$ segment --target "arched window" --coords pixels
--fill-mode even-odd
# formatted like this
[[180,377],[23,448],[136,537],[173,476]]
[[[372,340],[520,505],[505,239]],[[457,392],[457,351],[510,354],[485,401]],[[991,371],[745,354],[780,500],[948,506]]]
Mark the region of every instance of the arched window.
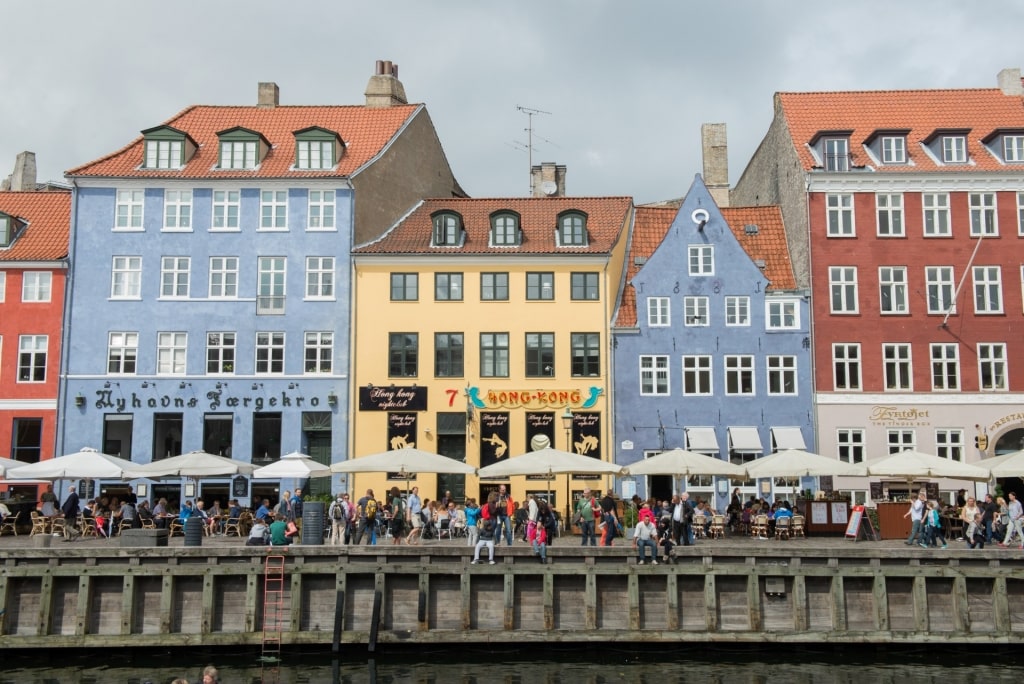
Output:
[[461,230],[461,219],[457,214],[448,212],[442,212],[433,216],[433,246],[452,246],[458,244]]
[[558,242],[560,246],[587,246],[586,215],[573,211],[561,215],[558,220]]
[[494,214],[491,219],[492,228],[490,242],[492,246],[515,246],[520,243],[519,234],[519,218],[516,214],[509,212]]

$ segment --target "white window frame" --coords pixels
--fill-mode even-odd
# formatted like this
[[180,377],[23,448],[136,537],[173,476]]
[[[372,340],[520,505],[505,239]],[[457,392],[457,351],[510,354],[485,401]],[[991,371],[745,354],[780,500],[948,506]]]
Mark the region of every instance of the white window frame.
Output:
[[[683,396],[712,396],[714,391],[713,384],[713,357],[709,355],[683,355],[682,360],[683,375],[682,390]],[[693,391],[689,391],[688,387],[693,387]]]
[[828,193],[826,199],[827,237],[850,238],[856,237],[856,232],[854,206],[854,195],[850,193]]
[[256,140],[226,140],[220,142],[220,169],[231,169],[254,170],[258,165],[258,145]]
[[330,140],[297,140],[297,147],[296,170],[320,170],[331,169],[335,165],[334,142]]
[[[858,392],[862,391],[862,364],[861,345],[857,343],[832,343],[833,386],[835,391]],[[844,370],[843,375],[846,379],[846,385],[840,384],[840,369]]]
[[47,303],[51,301],[52,295],[52,272],[48,271],[25,271],[23,273],[21,302],[26,303]]
[[724,355],[723,360],[725,375],[724,391],[727,396],[756,396],[755,375],[756,369],[753,355]]
[[882,136],[880,141],[881,159],[883,164],[906,164],[906,138],[903,136]]
[[953,164],[965,163],[967,161],[966,136],[943,136],[941,142],[942,162]]
[[883,374],[884,391],[889,392],[913,392],[913,377],[912,348],[910,344],[902,343],[883,343],[882,348]]
[[[286,334],[282,331],[260,331],[256,332],[255,360],[254,371],[256,375],[283,375],[285,370]],[[264,358],[260,359],[262,354]]]
[[133,255],[114,255],[112,259],[111,282],[110,299],[139,300],[141,297],[142,257]]
[[836,137],[827,137],[822,140],[823,160],[823,166],[825,171],[830,172],[847,172],[850,168],[850,147],[848,138]]
[[164,210],[163,231],[192,232],[192,207],[193,195],[192,190],[177,190],[167,189],[164,193]]
[[0,303],[4,303],[6,294],[6,272],[0,270]]
[[949,193],[941,192],[939,193],[922,193],[923,231],[925,237],[951,237],[950,204]]
[[905,237],[903,206],[903,195],[899,193],[875,193],[876,205],[876,233],[878,237]]
[[794,299],[766,299],[766,329],[771,330],[799,330],[801,325],[799,301]]
[[852,464],[857,464],[862,463],[865,459],[865,431],[860,428],[838,428],[836,434],[837,453],[839,461]]
[[1003,302],[1001,282],[1001,268],[997,266],[972,266],[972,275],[975,313],[979,315],[1003,313]]
[[330,331],[306,331],[304,335],[305,340],[304,351],[303,372],[308,375],[319,374],[329,374],[333,372],[334,333]]
[[1003,158],[1006,163],[1019,163],[1024,162],[1024,135],[1003,135]]
[[330,256],[309,256],[306,260],[306,283],[305,300],[335,300],[335,258]]
[[859,314],[858,287],[858,269],[854,266],[830,266],[829,270],[830,282],[830,313],[835,314]]
[[[1007,348],[1005,343],[977,343],[978,371],[978,386],[980,391],[1008,391],[1007,372]],[[991,379],[986,384],[986,378]]]
[[688,252],[689,276],[709,276],[714,275],[715,271],[714,254],[714,249],[713,245],[688,245]]
[[970,236],[975,237],[995,237],[999,235],[998,224],[997,201],[996,193],[991,192],[968,193],[970,213]]
[[933,343],[929,345],[930,351],[930,370],[932,391],[959,391],[961,386],[960,377],[960,369],[958,347],[957,343]]
[[336,195],[335,190],[316,190],[310,189],[308,196],[308,208],[307,231],[335,231]]
[[710,301],[707,296],[684,296],[684,325],[688,327],[706,327],[710,325],[710,317],[709,313]]
[[288,191],[280,189],[262,189],[260,193],[260,208],[259,231],[288,231]]
[[766,358],[767,394],[771,396],[797,396],[799,392],[797,368],[797,357],[793,355],[768,355]]
[[955,291],[954,270],[952,266],[925,266],[925,277],[929,314],[944,315],[948,312],[952,314],[956,314],[956,306],[953,297]]
[[287,292],[287,258],[282,256],[264,256],[258,258],[257,315],[280,315],[285,313]]
[[[107,375],[133,376],[137,373],[138,350],[138,331],[112,331],[108,334]],[[111,367],[116,364],[116,368]],[[128,369],[130,363],[131,369]]]
[[205,370],[206,375],[234,375],[237,367],[237,334],[233,331],[208,331],[206,335],[206,347]]
[[916,430],[910,429],[891,428],[887,430],[887,446],[889,455],[900,453],[905,450],[915,450],[917,445],[916,438]]
[[144,231],[144,206],[145,194],[143,189],[124,189],[116,191],[115,223],[114,231]]
[[190,295],[190,278],[191,258],[186,256],[162,256],[161,261],[161,285],[159,299],[188,299]]
[[725,296],[725,323],[727,327],[745,327],[750,326],[750,296]]
[[667,327],[671,325],[670,308],[670,297],[647,297],[648,327]]
[[208,295],[210,299],[238,299],[239,260],[238,256],[210,256]]
[[935,432],[936,455],[941,458],[945,458],[954,461],[963,462],[965,453],[964,430],[957,428],[937,428]]
[[157,339],[157,375],[168,376],[181,376],[186,374],[187,366],[187,345],[188,333],[183,331],[158,332]]
[[669,355],[639,355],[639,384],[641,396],[670,396],[669,373]]
[[1018,236],[1024,237],[1024,190],[1016,193],[1017,201],[1018,234]]
[[[885,315],[904,315],[909,313],[907,266],[879,266],[879,276],[880,314]],[[887,295],[889,304],[887,310],[886,305]]]
[[[48,355],[48,335],[19,335],[17,374],[17,383],[32,384],[46,383]],[[38,378],[35,377],[40,371],[42,375]]]
[[144,167],[148,169],[177,169],[182,168],[182,140],[146,140],[145,145],[145,158]]
[[212,195],[211,231],[236,232],[240,231],[241,195],[240,190],[234,189],[215,190]]

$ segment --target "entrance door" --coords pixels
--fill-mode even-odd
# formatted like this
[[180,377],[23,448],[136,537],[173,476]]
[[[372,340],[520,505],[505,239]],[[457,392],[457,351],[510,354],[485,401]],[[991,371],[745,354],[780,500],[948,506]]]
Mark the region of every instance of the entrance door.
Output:
[[[310,457],[319,463],[330,466],[331,462],[331,433],[326,431],[306,432],[307,444]],[[331,489],[332,478],[328,477],[309,478],[308,485],[308,494],[315,496],[332,494]]]
[[[465,462],[466,454],[465,435],[438,435],[438,453],[460,462]],[[438,491],[435,498],[440,499],[446,491],[450,491],[454,500],[459,503],[465,500],[465,474],[438,474]]]
[[669,475],[653,475],[648,478],[649,488],[647,494],[649,498],[653,498],[659,501],[671,500],[673,493],[673,477]]

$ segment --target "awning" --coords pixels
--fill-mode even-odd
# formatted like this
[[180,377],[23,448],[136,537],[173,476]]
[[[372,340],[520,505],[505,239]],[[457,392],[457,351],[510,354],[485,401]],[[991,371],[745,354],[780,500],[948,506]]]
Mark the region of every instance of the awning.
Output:
[[685,429],[689,450],[700,453],[718,453],[720,450],[714,428],[710,427],[689,427]]
[[771,432],[776,452],[787,449],[806,450],[806,446],[800,428],[796,427],[772,427]]
[[728,427],[728,433],[730,450],[734,452],[747,453],[758,453],[763,452],[763,448],[761,444],[759,435],[756,427]]

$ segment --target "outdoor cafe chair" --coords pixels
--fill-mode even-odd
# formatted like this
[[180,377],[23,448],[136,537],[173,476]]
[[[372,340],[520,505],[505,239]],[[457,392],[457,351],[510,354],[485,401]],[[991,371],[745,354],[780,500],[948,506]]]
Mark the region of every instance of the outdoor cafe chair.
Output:
[[794,515],[792,518],[792,523],[790,533],[792,537],[801,536],[799,537],[805,538],[805,517],[802,515]]
[[0,537],[6,532],[11,532],[16,536],[18,536],[18,531],[17,526],[21,517],[22,511],[18,511],[5,518],[3,522],[0,525]]
[[785,539],[789,539],[791,535],[791,528],[792,518],[790,517],[784,516],[775,519],[775,538],[778,540]]
[[695,514],[693,517],[693,521],[692,525],[695,538],[706,538],[706,533],[707,517],[702,514]]
[[48,534],[50,531],[49,519],[35,511],[31,511],[30,516],[32,525],[30,533],[30,537],[38,534]]
[[716,514],[712,516],[712,521],[709,529],[710,537],[713,539],[722,539],[725,535],[724,528],[725,530],[725,516]]
[[763,539],[767,539],[768,533],[768,516],[765,514],[757,514],[754,518],[751,528],[751,535]]

